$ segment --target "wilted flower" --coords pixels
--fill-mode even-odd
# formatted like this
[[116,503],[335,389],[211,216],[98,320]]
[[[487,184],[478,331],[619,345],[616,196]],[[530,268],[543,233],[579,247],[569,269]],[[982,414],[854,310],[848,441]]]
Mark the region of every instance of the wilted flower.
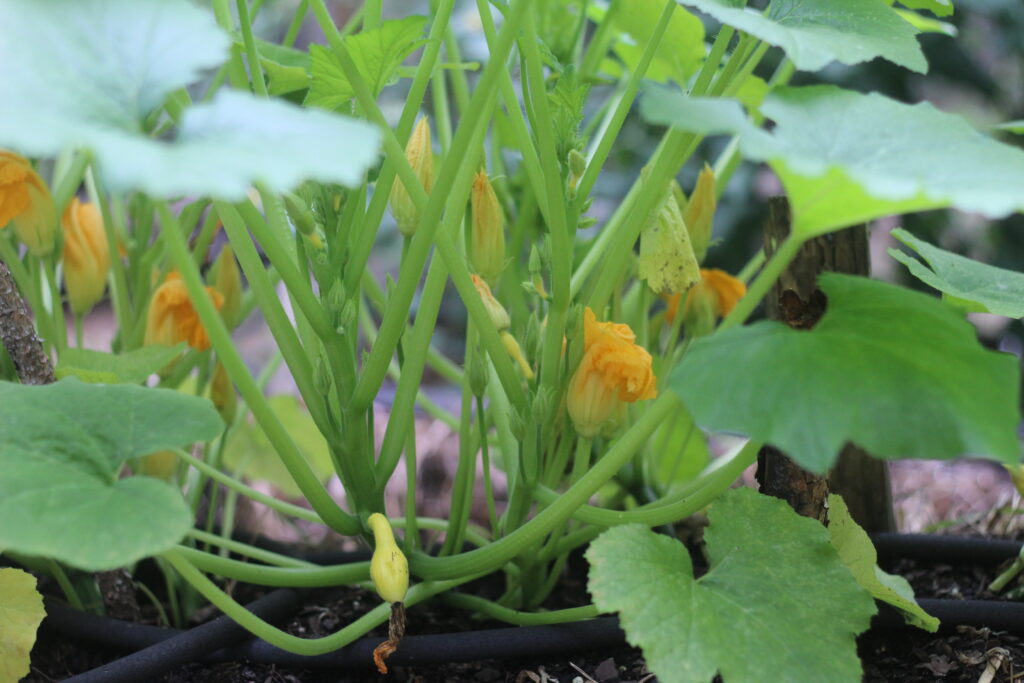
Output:
[[[175,271],[171,271],[163,283],[155,291],[150,302],[147,318],[145,344],[160,344],[171,346],[184,341],[197,350],[202,351],[210,348],[210,341],[206,331],[199,318],[180,275]],[[206,288],[218,310],[223,304],[223,296],[211,286]]]
[[[700,269],[701,281],[688,292],[684,310],[684,319],[688,321],[699,310],[708,310],[713,317],[724,317],[730,313],[738,301],[746,292],[746,286],[742,281],[719,269]],[[674,320],[681,298],[680,293],[667,298],[666,318],[670,323]]]
[[680,293],[687,290],[699,280],[698,263],[679,206],[671,188],[667,188],[660,203],[655,208],[641,232],[640,242],[639,275],[654,292],[664,294]]
[[80,315],[89,311],[103,296],[111,263],[108,243],[100,211],[91,203],[83,203],[76,196],[70,203],[65,211],[61,221],[64,234],[63,253],[63,270],[66,289],[72,311]]
[[472,222],[470,253],[471,262],[476,271],[489,283],[495,284],[505,265],[504,215],[492,185],[485,171],[480,171],[475,175],[471,194]]
[[[426,118],[421,118],[414,129],[405,149],[406,158],[426,192],[430,193],[434,180],[434,162],[429,123]],[[400,179],[396,179],[392,187],[390,198],[390,206],[401,233],[407,237],[413,234],[419,220],[419,213],[408,191]]]
[[48,188],[26,159],[7,150],[0,150],[0,229],[12,222],[20,240],[25,244],[33,255],[42,256],[52,252],[55,240],[56,220],[54,204]]
[[657,397],[656,380],[652,370],[652,359],[647,350],[635,343],[635,335],[627,325],[599,321],[588,306],[584,313],[584,355],[570,382],[567,397],[567,407],[577,432],[585,438],[593,438],[600,435],[611,436],[621,427],[625,417],[626,403]]

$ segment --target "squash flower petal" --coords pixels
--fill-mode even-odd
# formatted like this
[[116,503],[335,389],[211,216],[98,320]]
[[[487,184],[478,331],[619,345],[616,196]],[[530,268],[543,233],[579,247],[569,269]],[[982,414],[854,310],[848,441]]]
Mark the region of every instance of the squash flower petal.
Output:
[[[171,271],[165,280],[156,290],[151,299],[147,317],[145,345],[158,344],[172,346],[184,340],[193,348],[202,351],[210,348],[210,341],[206,331],[199,318],[180,275],[175,271]],[[206,288],[218,310],[223,306],[224,298],[214,287]]]
[[0,150],[0,230],[8,224],[12,224],[19,238],[34,256],[43,256],[51,252],[54,246],[56,233],[56,220],[55,209],[49,189],[25,158],[6,150]]
[[589,306],[584,313],[584,355],[570,382],[567,397],[567,408],[578,433],[585,438],[593,438],[599,435],[610,436],[621,427],[625,419],[626,403],[655,398],[657,394],[656,379],[652,370],[652,358],[646,349],[635,344],[635,335],[627,325],[598,321]]

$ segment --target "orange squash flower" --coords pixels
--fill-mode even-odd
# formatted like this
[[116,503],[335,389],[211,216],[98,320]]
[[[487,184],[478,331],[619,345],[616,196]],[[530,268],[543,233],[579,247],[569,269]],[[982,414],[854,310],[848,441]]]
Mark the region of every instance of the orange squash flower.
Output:
[[599,435],[610,436],[616,432],[625,419],[626,403],[657,397],[656,380],[652,370],[652,359],[647,350],[635,344],[635,336],[628,325],[599,321],[588,306],[584,314],[584,355],[570,382],[567,398],[567,408],[579,435],[585,438],[593,438]]
[[[719,269],[700,269],[701,281],[688,291],[684,309],[684,317],[688,318],[693,311],[706,306],[717,317],[723,317],[729,314],[739,300],[746,292],[746,286],[742,281]],[[667,303],[666,318],[670,324],[674,321],[681,298],[681,294],[675,294],[665,299]]]
[[0,230],[11,222],[21,240],[33,255],[42,256],[51,252],[55,241],[56,221],[55,210],[49,189],[25,158],[6,150],[0,150]]
[[63,270],[66,289],[72,310],[80,315],[89,311],[103,296],[111,263],[107,238],[100,212],[94,204],[81,202],[77,197],[72,199],[62,218],[62,226],[64,233],[63,256]]
[[[206,331],[199,318],[179,273],[171,271],[153,294],[148,311],[145,339],[145,344],[161,344],[171,346],[184,341],[197,350],[202,351],[210,348],[210,341]],[[212,287],[206,288],[218,310],[223,306],[223,296]]]

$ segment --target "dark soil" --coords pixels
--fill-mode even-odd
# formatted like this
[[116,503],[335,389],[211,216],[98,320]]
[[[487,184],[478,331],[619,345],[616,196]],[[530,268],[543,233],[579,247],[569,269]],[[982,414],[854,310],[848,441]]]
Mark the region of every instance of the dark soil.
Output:
[[[369,665],[364,671],[307,670],[241,662],[188,665],[160,679],[169,683],[287,683],[369,681],[398,681],[405,682],[462,681],[488,683],[598,682],[603,683],[655,682],[639,651],[625,646],[617,649],[568,653],[562,657],[413,666],[394,666],[387,676],[378,675]],[[859,639],[859,652],[864,664],[865,682],[897,681],[911,683],[938,681],[1009,683],[1024,679],[1024,635],[946,624],[940,633],[932,634],[910,628],[869,631]],[[904,560],[884,568],[907,577],[918,596],[953,599],[1001,599],[986,589],[998,568],[963,565],[920,565]],[[347,587],[313,592],[307,605],[282,627],[297,636],[318,637],[332,633],[378,604],[378,597],[364,590]],[[33,671],[26,681],[49,683],[95,667],[116,658],[117,654],[73,645],[43,632],[32,654]],[[437,601],[413,607],[409,612],[408,634],[477,630],[506,626],[497,622],[474,619]],[[556,608],[579,603],[586,597],[579,570],[571,571],[565,589],[558,591]],[[235,596],[246,602],[257,595],[250,587],[235,586]],[[483,594],[493,593],[498,586],[484,582],[468,588]],[[387,631],[382,626],[371,634],[384,640]]]

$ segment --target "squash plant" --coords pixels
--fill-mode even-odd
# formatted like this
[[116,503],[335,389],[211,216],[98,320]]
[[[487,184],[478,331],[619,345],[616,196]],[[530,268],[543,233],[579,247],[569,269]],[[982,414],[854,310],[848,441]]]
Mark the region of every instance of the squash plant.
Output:
[[[943,29],[950,0],[775,0],[747,8],[742,0],[477,0],[476,9],[489,56],[482,65],[463,60],[453,30],[454,0],[434,0],[429,16],[390,16],[405,9],[370,0],[341,28],[324,0],[299,0],[283,39],[265,40],[254,31],[262,0],[0,0],[0,149],[0,257],[29,308],[59,382],[33,387],[17,356],[8,286],[0,326],[8,350],[0,392],[0,544],[7,558],[55,578],[71,604],[90,605],[96,590],[90,574],[156,558],[165,574],[172,622],[201,596],[260,638],[300,654],[331,652],[431,596],[512,623],[554,623],[615,611],[662,680],[836,680],[860,680],[854,637],[867,628],[876,598],[895,604],[917,627],[937,629],[902,580],[877,571],[872,545],[834,497],[828,527],[796,515],[780,501],[730,487],[765,443],[777,446],[810,471],[825,473],[846,441],[882,459],[975,456],[1018,464],[1018,363],[980,346],[963,310],[1021,316],[1021,276],[947,253],[902,231],[895,257],[944,299],[868,279],[832,274],[819,279],[829,307],[812,331],[795,331],[773,321],[744,324],[803,243],[813,237],[894,213],[951,208],[999,218],[1024,209],[1024,152],[973,128],[955,113],[830,86],[789,87],[792,74],[879,58],[924,74],[918,32]],[[742,161],[767,165],[781,180],[794,212],[791,237],[735,274],[699,268],[712,242],[715,201]],[[369,582],[389,601],[328,637],[305,640],[247,613],[222,587],[223,580],[306,587]],[[373,562],[316,567],[230,539],[236,497],[249,497],[281,515],[362,539],[386,539]],[[424,518],[416,507],[417,406],[459,433],[459,461],[447,520]],[[590,217],[593,191],[630,115],[664,131],[655,151],[608,218]],[[0,671],[21,675],[38,616],[31,580],[4,569],[0,610],[8,610]],[[573,550],[589,544],[591,606],[543,611]],[[682,544],[650,530],[709,507],[708,573],[698,579]],[[276,356],[254,374],[231,338],[236,325],[257,311],[276,343]],[[448,282],[468,315],[461,353],[450,359],[433,341]],[[83,349],[82,317],[107,296],[117,328],[109,351]],[[674,182],[703,139],[730,139],[693,188]],[[421,383],[428,368],[461,391],[458,415],[435,404]],[[505,575],[505,592],[494,601],[457,591],[459,585],[495,571]],[[400,240],[401,263],[383,282],[367,267],[373,252]],[[382,441],[375,444],[373,404],[387,381],[396,385]],[[267,396],[265,384],[283,362],[299,396]],[[708,434],[737,433],[746,439],[724,457],[709,458]],[[489,517],[481,527],[469,521],[479,465]],[[384,487],[398,476],[409,487],[404,509],[385,509]],[[293,47],[306,21],[317,23],[327,44]],[[401,86],[405,103],[392,116],[377,103],[383,91]],[[244,478],[272,479],[290,502],[255,490]],[[772,74],[761,63],[772,50],[783,56]],[[395,621],[380,666],[402,635]],[[338,477],[345,501],[329,495],[326,481]],[[494,494],[498,469],[507,481],[506,501]],[[425,531],[444,533],[440,547],[424,545]],[[223,517],[197,513],[215,509],[227,490]]]

